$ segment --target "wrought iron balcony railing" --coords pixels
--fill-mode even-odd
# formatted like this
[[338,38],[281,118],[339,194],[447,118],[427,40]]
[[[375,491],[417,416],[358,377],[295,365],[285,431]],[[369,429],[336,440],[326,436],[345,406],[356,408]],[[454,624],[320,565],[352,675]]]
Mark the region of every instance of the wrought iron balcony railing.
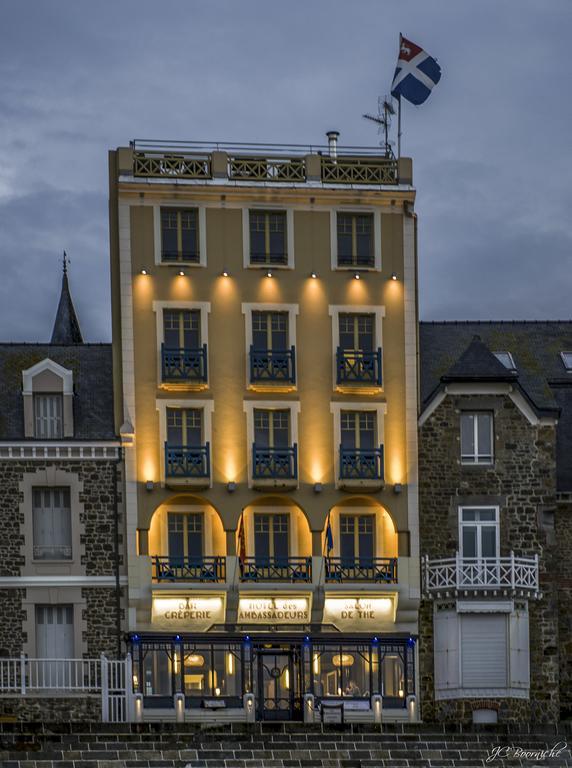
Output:
[[297,449],[297,444],[286,448],[267,448],[257,447],[255,443],[253,446],[253,477],[256,479],[296,479],[298,474]]
[[339,472],[341,480],[371,480],[382,481],[384,478],[384,452],[383,445],[378,448],[370,449],[345,448],[340,445],[340,465]]
[[200,446],[176,446],[165,443],[165,474],[167,478],[210,478],[210,445],[208,442],[204,445]]
[[256,582],[275,581],[296,583],[301,582],[312,582],[312,557],[299,557],[277,558],[273,559],[267,558],[248,557],[243,559],[240,564],[240,577],[243,582],[251,581]]
[[153,580],[174,582],[178,581],[199,582],[226,582],[226,560],[225,556],[198,557],[153,556]]
[[207,381],[207,345],[205,344],[200,348],[195,349],[189,348],[174,348],[162,346],[161,350],[162,358],[162,380],[165,382],[182,382],[187,383]]
[[368,351],[345,349],[337,347],[337,384],[368,384],[376,386],[382,386],[382,351],[380,347],[376,350]]
[[250,351],[250,383],[263,383],[265,382],[294,384],[296,380],[295,359],[295,348],[293,345],[290,349],[278,350],[258,350],[251,346]]
[[486,593],[504,592],[514,594],[526,594],[535,596],[539,595],[539,564],[538,555],[531,557],[520,557],[511,552],[510,556],[494,558],[463,558],[457,553],[455,557],[435,559],[425,556],[423,564],[425,592],[431,596],[442,594],[452,594],[469,592]]
[[335,583],[355,582],[357,581],[379,583],[397,583],[397,558],[358,558],[354,559],[327,557],[325,563],[326,582]]

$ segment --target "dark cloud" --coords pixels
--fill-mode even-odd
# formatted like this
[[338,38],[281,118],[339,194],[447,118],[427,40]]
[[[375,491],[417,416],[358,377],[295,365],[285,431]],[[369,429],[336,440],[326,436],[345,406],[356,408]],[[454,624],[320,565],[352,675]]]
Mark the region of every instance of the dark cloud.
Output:
[[572,15],[570,0],[523,0],[501,3],[496,0],[411,0],[407,4],[393,0],[292,0],[286,5],[266,0],[130,0],[97,2],[24,0],[2,4],[0,18],[0,256],[4,268],[0,289],[2,336],[6,339],[48,339],[59,287],[59,257],[64,246],[72,256],[72,288],[85,334],[90,339],[110,338],[107,215],[107,150],[137,137],[181,139],[321,143],[326,129],[338,128],[346,144],[374,144],[376,131],[359,116],[376,108],[377,96],[387,92],[395,64],[400,30],[440,59],[444,77],[428,102],[419,108],[403,107],[404,151],[414,157],[420,227],[421,308],[425,317],[570,317],[572,224],[567,210],[572,163],[569,147],[572,102],[567,96],[572,69],[569,51]]

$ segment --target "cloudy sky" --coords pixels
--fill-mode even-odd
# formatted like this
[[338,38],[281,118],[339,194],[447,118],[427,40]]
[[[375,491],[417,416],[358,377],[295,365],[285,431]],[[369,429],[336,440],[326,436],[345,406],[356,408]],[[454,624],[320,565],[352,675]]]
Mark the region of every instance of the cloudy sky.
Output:
[[70,255],[72,289],[86,340],[110,339],[107,198],[107,150],[137,138],[320,143],[328,129],[340,130],[342,143],[372,145],[378,141],[375,127],[360,118],[363,111],[376,111],[378,96],[388,91],[395,64],[400,31],[439,59],[444,77],[424,106],[404,106],[403,153],[413,155],[420,222],[421,307],[423,319],[572,318],[572,217],[570,213],[572,84],[572,2],[566,0],[190,0],[0,0],[0,319],[2,340],[48,340],[59,292],[61,250]]

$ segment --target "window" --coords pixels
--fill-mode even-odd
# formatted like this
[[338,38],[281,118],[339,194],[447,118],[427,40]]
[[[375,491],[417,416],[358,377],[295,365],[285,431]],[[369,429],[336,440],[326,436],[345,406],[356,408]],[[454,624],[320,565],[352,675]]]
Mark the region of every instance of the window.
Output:
[[70,493],[69,488],[33,488],[33,560],[69,560],[72,556]]
[[173,349],[198,350],[201,346],[201,335],[200,310],[183,310],[165,309],[163,314],[164,328],[164,341],[166,349]]
[[373,241],[373,213],[347,213],[337,212],[337,244],[338,266],[374,268],[375,264]]
[[170,560],[184,558],[201,564],[203,557],[203,540],[204,518],[202,513],[188,513],[168,512],[168,543]]
[[253,347],[255,351],[284,351],[288,349],[288,324],[289,320],[287,312],[276,312],[252,311],[252,337]]
[[201,446],[203,443],[203,414],[202,409],[167,408],[167,442],[169,446]]
[[560,354],[564,366],[567,372],[572,372],[572,351],[562,351]]
[[255,265],[288,265],[287,235],[287,219],[285,211],[268,211],[250,210],[249,215],[250,247],[250,264]]
[[493,413],[481,412],[479,413],[462,413],[460,422],[461,440],[461,462],[465,464],[491,464],[493,460]]
[[263,565],[271,561],[276,565],[287,565],[289,554],[289,514],[270,514],[254,513],[254,520],[255,552],[256,564]]
[[314,694],[320,698],[331,697],[369,698],[376,683],[373,676],[372,651],[370,646],[364,645],[330,645],[322,646],[316,645],[313,652],[312,665]]
[[35,437],[39,439],[61,439],[63,436],[63,398],[62,394],[34,394]]
[[474,508],[462,507],[460,511],[460,553],[463,558],[476,559],[499,558],[499,537],[498,533],[499,521],[498,508]]
[[254,440],[257,448],[288,448],[290,444],[290,410],[270,410],[254,409]]
[[161,228],[161,261],[167,263],[185,262],[198,264],[200,262],[198,230],[198,211],[194,208],[161,208],[160,214]]
[[341,413],[341,443],[342,449],[371,450],[375,448],[376,414],[373,412],[354,412],[346,411]]
[[341,514],[340,519],[340,553],[343,566],[352,567],[358,560],[360,567],[371,567],[375,556],[375,516],[371,514],[365,515],[353,515]]
[[345,350],[371,352],[374,347],[374,315],[370,314],[344,313],[340,313],[339,318],[339,333],[340,347]]
[[493,352],[494,355],[504,367],[511,371],[516,371],[516,366],[513,358],[511,353],[507,351],[500,351],[496,352]]

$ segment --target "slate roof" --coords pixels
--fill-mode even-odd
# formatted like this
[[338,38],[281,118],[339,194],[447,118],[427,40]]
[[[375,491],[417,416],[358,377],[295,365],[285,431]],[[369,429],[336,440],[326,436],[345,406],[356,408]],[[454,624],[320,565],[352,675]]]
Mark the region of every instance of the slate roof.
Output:
[[112,344],[78,344],[72,345],[13,343],[0,343],[0,440],[24,440],[22,382],[22,371],[47,358],[73,371],[74,397],[74,440],[104,440],[115,439],[114,426],[112,360]]
[[[572,321],[444,321],[440,322],[421,322],[419,327],[421,406],[422,411],[444,383],[453,380],[514,380],[539,414],[553,414],[559,417],[557,436],[557,482],[559,490],[572,491],[572,373],[567,373],[560,355],[561,351],[572,351]],[[509,372],[490,352],[510,351],[515,362],[516,374]],[[475,335],[481,340],[475,345]],[[492,363],[491,356],[498,365]]]
[[62,287],[51,339],[51,343],[63,345],[83,343],[83,339],[70,292],[67,274],[66,254],[64,253]]

